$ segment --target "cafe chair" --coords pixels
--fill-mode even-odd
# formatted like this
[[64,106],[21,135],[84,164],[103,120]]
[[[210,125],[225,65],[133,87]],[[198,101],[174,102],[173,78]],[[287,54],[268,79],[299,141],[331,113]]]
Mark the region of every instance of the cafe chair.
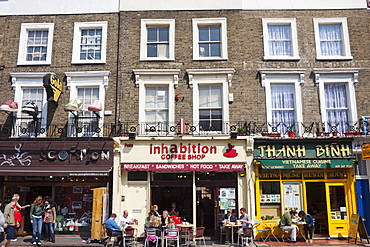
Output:
[[147,228],[146,230],[145,228],[146,235],[144,245],[144,247],[146,247],[150,245],[150,242],[155,243],[156,247],[158,247],[159,236],[161,235],[161,231],[159,229],[153,228]]
[[165,236],[165,241],[166,247],[168,247],[168,243],[171,242],[176,241],[177,245],[177,247],[179,247],[180,242],[179,235],[179,229],[175,228],[173,229],[166,229],[167,233]]
[[279,230],[281,233],[281,240],[282,242],[289,241],[289,237],[291,233],[291,230],[284,230],[280,228]]
[[222,222],[220,225],[219,223],[220,235],[219,233],[220,237],[220,244],[224,243],[223,242],[222,239],[223,241],[223,237],[226,241],[226,233],[223,227],[223,226]]
[[181,245],[188,245],[189,243],[189,235],[190,235],[192,231],[192,227],[185,227],[183,226],[179,229],[181,229],[180,232],[180,238],[184,238],[184,244]]
[[103,246],[108,247],[113,247],[117,245],[118,239],[118,238],[122,236],[123,235],[119,235],[113,234],[113,233],[111,228],[106,228],[106,233],[108,237],[108,238],[105,239],[105,245]]
[[136,228],[129,227],[125,228],[125,233],[123,239],[123,246],[125,247],[127,245],[136,247],[137,243],[137,228]]
[[204,247],[206,247],[205,239],[204,237],[204,233],[205,227],[197,227],[195,230],[195,234],[188,236],[191,238],[193,238],[193,242],[195,247],[196,247],[197,239],[200,243],[201,240],[203,240],[203,243]]
[[250,242],[253,247],[253,238],[254,240],[253,233],[253,227],[243,227],[242,230],[243,230],[241,234],[240,233],[241,245],[242,247],[244,246],[248,246]]

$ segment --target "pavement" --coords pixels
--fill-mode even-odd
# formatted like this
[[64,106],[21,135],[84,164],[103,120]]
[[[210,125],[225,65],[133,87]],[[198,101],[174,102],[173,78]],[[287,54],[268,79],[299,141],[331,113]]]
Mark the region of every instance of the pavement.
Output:
[[[267,242],[260,241],[256,241],[254,246],[249,245],[249,247],[263,247],[288,246],[305,247],[310,246],[319,247],[342,247],[346,246],[351,247],[360,247],[365,246],[370,247],[370,243],[366,240],[356,240],[356,245],[354,240],[349,241],[346,239],[314,239],[312,243],[298,242],[294,244],[288,242],[266,241]],[[78,247],[82,246],[89,247],[103,247],[104,245],[97,241],[89,241],[89,239],[85,237],[79,237],[75,236],[71,237],[61,236],[56,236],[56,243],[46,242],[42,241],[41,246],[55,246]],[[10,243],[9,247],[24,246],[33,246],[31,242],[31,236],[26,236],[24,237],[18,237],[17,241]],[[216,241],[208,240],[206,242],[207,247],[237,247],[236,245],[231,246],[227,244],[220,244]],[[139,241],[136,247],[143,247],[143,240]]]

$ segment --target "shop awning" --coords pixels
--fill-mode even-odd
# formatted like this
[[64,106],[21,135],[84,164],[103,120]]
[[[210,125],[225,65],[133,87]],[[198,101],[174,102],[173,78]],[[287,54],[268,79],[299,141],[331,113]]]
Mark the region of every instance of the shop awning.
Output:
[[260,162],[263,169],[312,169],[335,168],[354,168],[353,159],[347,158],[349,159],[273,159],[275,160],[269,159],[258,159],[257,162]]
[[100,167],[96,166],[88,167],[86,166],[80,169],[76,167],[66,167],[60,166],[58,167],[50,167],[46,170],[45,167],[18,167],[4,168],[0,169],[0,173],[4,176],[108,176],[111,169],[111,167]]
[[122,163],[122,170],[133,171],[222,171],[226,172],[237,171],[244,171],[245,165],[244,163],[174,163],[170,164],[166,163],[126,163],[128,164]]

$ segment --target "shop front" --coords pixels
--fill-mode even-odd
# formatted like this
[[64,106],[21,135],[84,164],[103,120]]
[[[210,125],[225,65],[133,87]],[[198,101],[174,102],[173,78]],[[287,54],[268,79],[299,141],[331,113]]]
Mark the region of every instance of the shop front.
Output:
[[354,159],[352,148],[352,142],[348,139],[327,139],[323,140],[315,139],[310,140],[302,139],[272,141],[264,139],[256,139],[254,145],[254,153],[256,169],[256,218],[264,220],[278,220],[282,214],[291,210],[304,211],[311,214],[315,219],[315,237],[334,238],[347,237],[348,233],[350,216],[357,213],[355,194]]
[[[3,204],[8,204],[15,193],[20,195],[20,205],[31,204],[37,196],[51,197],[56,207],[57,215],[55,230],[56,234],[74,234],[86,236],[90,236],[92,214],[93,194],[93,188],[107,187],[111,172],[113,160],[111,156],[113,145],[113,140],[75,140],[71,141],[49,140],[21,140],[4,141],[0,143],[0,182],[1,188],[0,197]],[[32,228],[29,217],[29,207],[22,211],[22,222],[18,234],[32,234]]]
[[248,203],[246,192],[241,189],[247,188],[245,176],[246,150],[246,140],[193,140],[154,140],[150,141],[130,140],[122,140],[118,159],[114,163],[119,163],[119,175],[113,178],[120,177],[120,185],[116,187],[117,182],[113,182],[113,195],[121,195],[121,202],[116,204],[116,199],[113,203],[113,210],[120,214],[125,208],[138,219],[140,224],[145,218],[150,210],[151,205],[158,205],[161,215],[164,210],[172,212],[172,204],[176,203],[175,212],[185,221],[193,223],[197,226],[206,226],[206,235],[212,235],[219,229],[218,220],[225,210],[231,210],[237,215],[238,209]]

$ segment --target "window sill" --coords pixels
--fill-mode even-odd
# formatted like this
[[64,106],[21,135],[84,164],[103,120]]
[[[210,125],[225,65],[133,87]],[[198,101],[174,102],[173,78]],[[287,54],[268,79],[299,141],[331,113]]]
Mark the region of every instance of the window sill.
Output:
[[140,61],[173,61],[176,59],[172,58],[161,58],[157,57],[153,58],[147,58],[143,57],[145,58],[140,58]]
[[21,61],[23,62],[18,62],[17,65],[51,65],[51,62],[44,61],[40,62],[33,62]]
[[264,56],[264,60],[280,60],[284,61],[285,60],[300,60],[300,57],[298,56]]
[[226,57],[194,57],[193,60],[199,60],[197,61],[202,60],[206,60],[204,61],[211,60],[221,60],[219,61],[224,60],[228,60],[228,58]]
[[71,61],[71,64],[104,64],[107,62],[103,60],[98,60],[88,61],[84,60],[82,61],[79,60],[75,60],[77,61]]
[[317,58],[315,59],[320,60],[352,60],[353,58],[353,56],[317,56]]

